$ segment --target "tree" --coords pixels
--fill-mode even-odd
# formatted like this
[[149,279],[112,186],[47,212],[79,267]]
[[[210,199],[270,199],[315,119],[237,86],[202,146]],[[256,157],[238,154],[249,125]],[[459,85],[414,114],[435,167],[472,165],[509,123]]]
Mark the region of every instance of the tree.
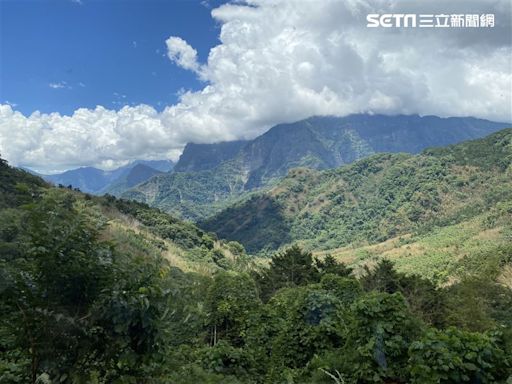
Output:
[[408,369],[411,375],[411,383],[417,384],[480,383],[484,384],[491,383],[504,383],[512,373],[512,360],[501,347],[501,334],[487,334],[473,333],[453,328],[449,328],[443,331],[429,330],[420,340],[413,342],[408,352],[410,356]]
[[267,300],[276,292],[283,287],[298,286],[304,285],[318,281],[319,277],[318,271],[315,267],[313,258],[311,253],[302,251],[300,247],[296,246],[292,246],[283,252],[275,254],[272,258],[269,267],[257,275],[257,281],[260,291],[260,295],[263,300]]
[[90,306],[109,282],[112,274],[111,264],[107,262],[110,256],[109,246],[97,241],[98,229],[85,212],[75,209],[73,195],[52,190],[46,194],[42,200],[29,206],[23,218],[23,226],[18,228],[20,241],[15,244],[18,248],[17,257],[10,261],[7,271],[7,285],[1,293],[3,301],[9,307],[11,315],[18,320],[12,322],[8,321],[1,325],[11,330],[17,340],[17,344],[31,360],[29,380],[35,382],[38,375],[44,372],[63,381],[69,375],[82,351],[88,344],[86,335],[90,325]]
[[319,259],[315,259],[315,264],[317,269],[322,275],[327,274],[332,274],[341,276],[346,277],[350,276],[353,270],[352,268],[348,267],[343,263],[338,263],[334,257],[330,254],[327,254],[323,260]]
[[365,265],[366,272],[361,280],[364,287],[367,291],[375,290],[380,292],[393,293],[399,291],[400,286],[399,281],[400,277],[396,271],[392,262],[386,259],[383,259],[371,270]]
[[248,317],[251,311],[257,309],[260,303],[257,292],[255,282],[248,274],[231,272],[220,272],[214,276],[212,283],[207,293],[206,304],[209,314],[208,324],[210,328],[211,344],[215,345],[219,339],[226,339],[235,345],[240,345],[242,340],[241,335],[245,321]]

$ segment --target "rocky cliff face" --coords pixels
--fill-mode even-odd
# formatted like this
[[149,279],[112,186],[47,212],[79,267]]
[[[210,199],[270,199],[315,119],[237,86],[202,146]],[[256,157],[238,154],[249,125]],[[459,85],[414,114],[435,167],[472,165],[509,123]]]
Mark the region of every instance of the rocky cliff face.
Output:
[[202,144],[188,143],[185,148],[179,160],[174,168],[175,172],[186,172],[207,170],[215,168],[224,161],[234,158],[249,141],[242,141],[223,142],[212,144]]

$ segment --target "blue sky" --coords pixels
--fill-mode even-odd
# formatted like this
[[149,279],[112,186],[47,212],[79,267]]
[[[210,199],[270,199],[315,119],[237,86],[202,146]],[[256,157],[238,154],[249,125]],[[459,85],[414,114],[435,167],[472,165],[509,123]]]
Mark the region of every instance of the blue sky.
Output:
[[[136,159],[177,159],[188,142],[204,143],[253,138],[277,124],[296,121],[315,115],[343,116],[353,113],[411,114],[447,116],[471,116],[498,121],[512,121],[512,3],[508,0],[289,0],[234,0],[223,3],[211,1],[137,0],[0,0],[0,154],[11,163],[44,171],[54,171],[86,166],[110,169]],[[493,28],[367,28],[367,13],[387,14],[398,10],[418,14],[494,14],[496,23]]]
[[14,103],[17,109],[26,115],[36,111],[70,114],[79,107],[92,108],[99,104],[111,109],[118,109],[123,105],[149,104],[160,110],[166,105],[177,103],[177,93],[182,89],[197,89],[203,87],[195,75],[172,64],[166,56],[165,40],[171,35],[181,36],[197,49],[199,61],[206,61],[210,48],[218,43],[219,27],[210,15],[211,7],[217,6],[218,2],[202,3],[196,0],[171,1],[167,0],[124,1],[59,0],[53,1],[1,0],[0,5],[1,9],[0,32],[1,65],[0,72],[0,103]]

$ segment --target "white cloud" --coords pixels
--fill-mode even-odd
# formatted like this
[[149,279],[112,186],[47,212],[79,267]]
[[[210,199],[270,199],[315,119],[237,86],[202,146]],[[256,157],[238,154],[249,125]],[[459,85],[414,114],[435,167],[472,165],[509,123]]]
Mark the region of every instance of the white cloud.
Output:
[[59,82],[52,82],[48,84],[49,87],[53,89],[72,89],[72,87],[68,85],[65,81],[61,81]]
[[79,109],[71,116],[63,116],[57,113],[43,114],[36,112],[27,117],[14,110],[8,105],[0,105],[0,147],[2,156],[15,164],[33,166],[39,169],[64,169],[87,164],[100,166],[110,166],[123,163],[126,159],[145,158],[175,158],[179,155],[180,141],[163,126],[159,115],[151,106],[141,105],[134,107],[124,107],[118,111],[108,110],[102,107],[91,109]]
[[[7,106],[2,107],[0,117],[0,150],[11,163],[27,165],[44,165],[49,168],[79,165],[97,165],[137,158],[176,156],[187,141],[208,142],[253,137],[277,123],[294,121],[313,115],[329,114],[342,115],[361,112],[394,114],[399,113],[434,114],[444,116],[472,116],[511,122],[512,55],[511,48],[511,3],[507,0],[447,1],[379,0],[325,0],[321,1],[251,0],[249,5],[237,2],[212,10],[212,16],[221,24],[220,43],[210,51],[206,63],[200,63],[195,49],[180,37],[171,37],[166,41],[168,58],[183,69],[193,71],[206,85],[198,92],[179,90],[180,103],[165,108],[161,113],[145,105],[126,107],[114,112],[98,106],[95,110],[78,109],[72,116],[35,113],[26,117]],[[489,29],[366,29],[366,14],[387,12],[422,13],[495,13],[497,26]]]
[[15,108],[19,105],[17,103],[11,102],[7,100],[6,99],[4,103],[7,105],[8,105],[13,108]]
[[195,71],[193,72],[199,73],[200,69],[197,59],[197,51],[193,48],[184,40],[179,37],[170,36],[166,41],[168,52],[168,58],[179,66],[185,69]]

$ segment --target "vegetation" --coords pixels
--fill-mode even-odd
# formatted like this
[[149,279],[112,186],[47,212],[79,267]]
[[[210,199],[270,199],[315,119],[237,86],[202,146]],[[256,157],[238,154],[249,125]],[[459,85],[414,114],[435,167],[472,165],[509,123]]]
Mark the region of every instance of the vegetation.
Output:
[[[416,233],[399,236],[385,243],[349,248],[338,248],[332,255],[296,246],[283,248],[266,259],[249,257],[240,243],[218,240],[216,236],[149,206],[108,196],[96,197],[66,188],[51,188],[39,179],[0,162],[1,205],[0,210],[0,383],[159,383],[164,384],[229,383],[233,384],[408,383],[512,383],[512,258],[509,193],[510,163],[504,163],[512,131],[505,131],[486,140],[497,149],[487,152],[480,166],[461,146],[431,151],[420,156],[382,155],[340,170],[325,172],[297,171],[296,178],[318,180],[311,184],[287,181],[268,194],[266,198],[289,192],[282,185],[307,188],[321,187],[323,178],[351,174],[350,178],[339,179],[376,203],[383,197],[398,210],[380,214],[382,228],[372,221],[360,223],[362,234],[372,228],[383,233],[408,200],[400,194],[414,194],[433,181],[429,173],[445,160],[437,175],[450,181],[455,169],[466,169],[470,187],[482,194],[465,189],[458,201],[445,205],[454,195],[439,188],[439,204],[421,206],[416,221],[409,220]],[[440,255],[421,265],[421,254],[406,248],[421,244],[430,253]],[[445,249],[455,250],[460,257],[443,263]],[[486,188],[479,187],[478,178],[486,176]],[[377,185],[386,185],[376,195],[370,188]],[[472,198],[471,210],[462,206]],[[428,274],[431,264],[437,273]],[[400,176],[405,166],[410,172]],[[391,180],[402,186],[395,189]],[[314,244],[308,237],[304,244]]]
[[174,172],[170,174],[157,176],[125,192],[121,196],[125,199],[137,200],[159,208],[178,217],[194,220],[205,217],[219,211],[233,201],[238,201],[244,191],[244,175],[241,175],[236,162],[227,162],[215,170],[205,170],[194,172]]
[[512,203],[512,179],[511,175],[512,151],[512,129],[506,129],[483,139],[444,148],[428,150],[417,156],[402,154],[379,154],[341,168],[320,172],[307,169],[292,170],[287,177],[267,192],[256,194],[249,199],[232,206],[202,223],[203,228],[216,232],[220,237],[239,241],[252,253],[266,253],[295,242],[309,250],[330,250],[351,245],[356,246],[379,243],[399,236],[428,234],[437,228],[455,225],[484,214],[488,228],[494,228],[506,216],[510,217],[510,207]]

